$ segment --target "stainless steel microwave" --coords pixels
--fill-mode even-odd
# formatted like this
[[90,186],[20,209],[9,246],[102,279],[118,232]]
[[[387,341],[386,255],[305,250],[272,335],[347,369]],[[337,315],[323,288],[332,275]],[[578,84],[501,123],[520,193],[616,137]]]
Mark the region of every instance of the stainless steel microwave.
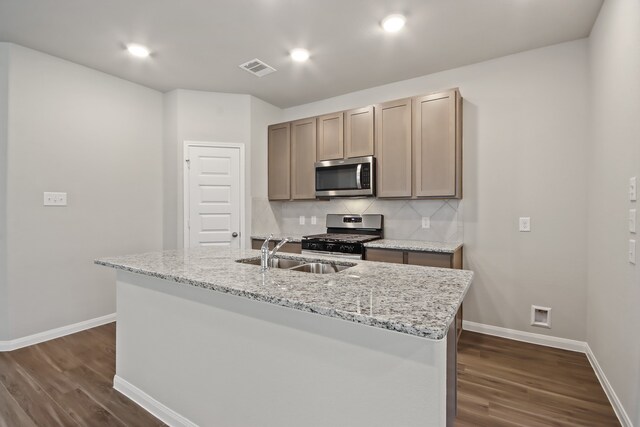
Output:
[[338,197],[361,196],[375,196],[375,158],[372,156],[361,157],[348,159],[322,161],[315,163],[315,185],[317,197]]

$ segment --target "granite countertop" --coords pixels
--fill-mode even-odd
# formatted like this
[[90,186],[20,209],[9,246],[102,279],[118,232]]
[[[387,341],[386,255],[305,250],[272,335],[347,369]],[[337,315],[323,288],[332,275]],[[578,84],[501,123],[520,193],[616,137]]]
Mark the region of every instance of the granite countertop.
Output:
[[[302,240],[303,236],[301,235],[291,235],[285,236],[275,235],[269,240],[274,241],[281,241],[283,238],[288,237],[290,242],[295,243],[300,243]],[[262,240],[266,240],[269,235],[267,234],[260,234],[256,235],[251,235],[250,238],[253,239]]]
[[406,240],[402,240],[383,239],[364,243],[365,248],[374,248],[389,249],[419,251],[428,252],[449,253],[451,254],[464,245],[461,243],[427,242],[428,241]]
[[255,250],[235,250],[208,248],[197,248],[184,251],[177,250],[97,259],[96,264],[176,282],[176,286],[191,285],[309,312],[426,338],[438,340],[444,338],[471,283],[474,274],[470,271],[355,260],[346,261],[324,256],[305,256],[290,254],[278,254],[280,258],[313,260],[321,259],[338,264],[349,264],[353,266],[338,273],[318,274],[291,271],[274,268],[263,274],[257,265],[239,263],[235,261],[244,258],[259,258],[260,252]]

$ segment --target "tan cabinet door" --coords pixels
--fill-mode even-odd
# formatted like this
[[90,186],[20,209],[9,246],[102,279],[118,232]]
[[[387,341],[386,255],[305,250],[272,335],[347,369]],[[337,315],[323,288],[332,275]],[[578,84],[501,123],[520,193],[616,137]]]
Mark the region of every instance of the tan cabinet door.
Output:
[[375,105],[375,122],[376,130],[375,135],[376,147],[378,188],[377,197],[411,197],[411,99],[404,99]]
[[344,114],[341,112],[322,116],[318,118],[318,132],[317,155],[318,161],[337,159],[344,159],[343,140],[344,134],[343,121]]
[[404,264],[404,251],[382,249],[372,248],[367,248],[365,252],[365,259],[368,261],[375,261],[382,262]]
[[295,200],[315,199],[315,169],[314,164],[316,160],[316,117],[312,118],[295,121],[291,123],[291,140],[292,152],[291,157],[292,161],[291,166],[292,175],[291,190],[291,198]]
[[289,200],[291,196],[290,189],[290,179],[291,173],[290,166],[291,162],[290,127],[289,123],[268,126],[268,196],[269,200]]
[[414,196],[419,197],[444,197],[449,198],[460,197],[461,177],[461,145],[460,130],[458,125],[459,115],[458,107],[459,101],[459,94],[457,90],[451,90],[413,99],[413,140]]
[[349,158],[366,156],[370,156],[374,155],[374,106],[369,106],[362,108],[356,109],[345,112],[345,135],[344,140],[345,158]]
[[448,268],[452,268],[452,255],[448,254],[428,252],[416,252],[408,251],[407,254],[407,264],[433,267]]

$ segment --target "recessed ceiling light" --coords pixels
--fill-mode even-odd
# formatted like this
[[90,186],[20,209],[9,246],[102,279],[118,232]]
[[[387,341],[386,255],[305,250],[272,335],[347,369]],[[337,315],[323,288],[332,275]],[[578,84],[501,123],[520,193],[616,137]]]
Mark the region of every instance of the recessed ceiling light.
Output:
[[150,54],[150,50],[146,47],[142,45],[138,44],[128,44],[127,47],[128,52],[133,55],[137,57],[142,57],[140,58],[148,57]]
[[381,24],[383,28],[386,32],[393,33],[397,32],[405,26],[406,19],[403,15],[399,14],[393,14],[388,16],[383,19]]
[[297,49],[293,49],[290,53],[291,58],[295,61],[299,62],[303,62],[309,59],[310,55],[309,53],[310,52],[305,49],[299,48],[295,48]]

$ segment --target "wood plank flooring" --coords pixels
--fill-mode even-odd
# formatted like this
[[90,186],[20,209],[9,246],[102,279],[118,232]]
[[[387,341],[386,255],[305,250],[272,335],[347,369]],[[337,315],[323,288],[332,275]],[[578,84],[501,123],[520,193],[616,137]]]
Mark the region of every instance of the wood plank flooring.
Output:
[[476,426],[531,426],[620,426],[616,416],[585,354],[530,344],[464,331],[458,347],[458,408],[457,427]]
[[[480,426],[614,426],[619,425],[611,407],[585,356],[581,354],[516,342],[465,331],[460,339],[458,361],[458,410],[457,427]],[[112,388],[112,380],[115,373],[115,323],[107,325],[8,353],[0,353],[0,427],[97,426],[164,426],[162,423]]]
[[161,422],[111,387],[115,370],[115,323],[106,325],[22,349],[0,354],[0,427],[12,427],[33,426],[37,427],[60,426],[165,426]]

